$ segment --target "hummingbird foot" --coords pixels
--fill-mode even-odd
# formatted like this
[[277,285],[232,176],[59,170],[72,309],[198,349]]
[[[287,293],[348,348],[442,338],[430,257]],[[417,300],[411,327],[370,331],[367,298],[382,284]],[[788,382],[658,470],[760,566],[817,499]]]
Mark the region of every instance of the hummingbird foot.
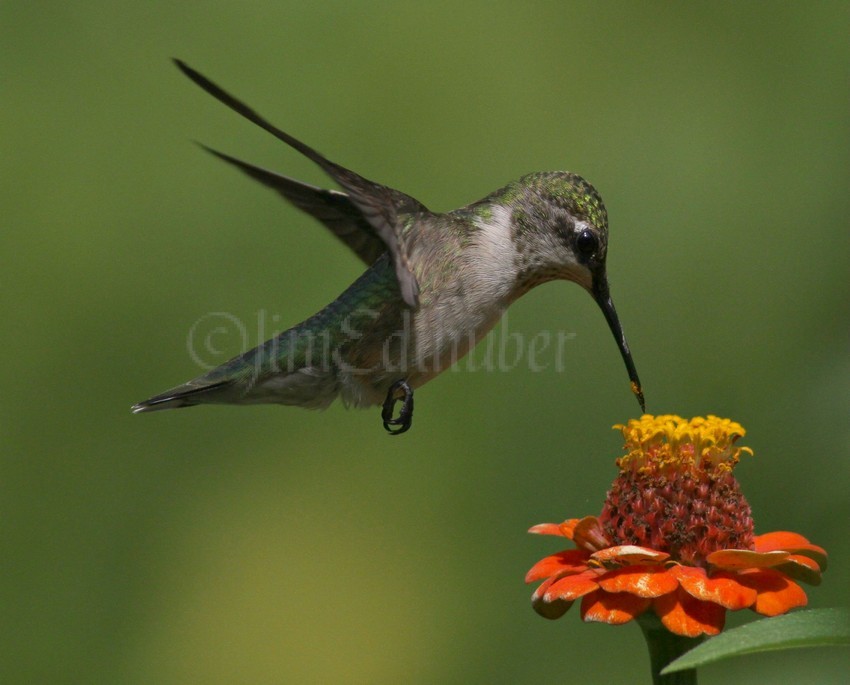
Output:
[[[412,424],[414,404],[413,391],[405,379],[401,379],[392,384],[388,392],[382,408],[382,417],[384,429],[392,435],[399,435],[409,430]],[[403,402],[397,418],[393,418],[395,404],[399,401]],[[403,398],[396,398],[397,391],[403,393]]]

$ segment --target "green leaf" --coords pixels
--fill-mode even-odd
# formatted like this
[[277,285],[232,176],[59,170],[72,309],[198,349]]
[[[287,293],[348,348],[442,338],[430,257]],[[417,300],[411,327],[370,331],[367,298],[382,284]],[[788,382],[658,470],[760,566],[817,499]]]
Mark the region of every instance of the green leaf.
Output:
[[665,674],[693,668],[733,656],[781,649],[833,645],[850,645],[850,613],[845,609],[830,608],[803,611],[753,622],[728,631],[708,640],[667,665],[660,673]]

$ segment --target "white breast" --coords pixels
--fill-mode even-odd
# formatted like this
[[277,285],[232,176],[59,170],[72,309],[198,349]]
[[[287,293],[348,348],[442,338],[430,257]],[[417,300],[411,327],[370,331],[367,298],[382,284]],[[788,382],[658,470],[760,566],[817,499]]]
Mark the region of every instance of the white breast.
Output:
[[515,285],[517,271],[516,260],[516,249],[511,233],[511,223],[512,209],[497,205],[492,208],[492,216],[487,220],[481,218],[475,219],[479,230],[476,235],[475,246],[468,252],[466,278],[468,288],[478,296],[473,296],[473,301],[481,302],[492,299],[506,302]]
[[420,385],[458,361],[473,347],[480,342],[498,321],[511,301],[516,281],[516,251],[511,235],[511,210],[495,206],[490,219],[476,218],[477,230],[473,237],[474,243],[467,247],[453,281],[429,305],[422,308],[416,313],[414,324],[417,343],[416,362],[424,371],[411,379],[415,385]]

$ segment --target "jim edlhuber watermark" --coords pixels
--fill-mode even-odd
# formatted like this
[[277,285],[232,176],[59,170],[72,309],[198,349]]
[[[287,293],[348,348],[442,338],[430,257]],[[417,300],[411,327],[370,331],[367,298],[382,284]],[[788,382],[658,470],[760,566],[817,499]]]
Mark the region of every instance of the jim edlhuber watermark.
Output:
[[[368,323],[379,318],[379,311],[365,309],[348,316],[336,329],[310,330],[296,326],[287,330],[267,330],[281,321],[280,315],[269,315],[266,310],[258,310],[253,333],[246,321],[229,312],[210,312],[197,319],[191,326],[186,338],[186,348],[193,361],[204,370],[211,370],[236,355],[240,355],[261,345],[264,351],[257,355],[256,365],[278,372],[291,372],[306,365],[323,369],[334,367],[348,373],[365,375],[380,369],[393,372],[442,370],[500,372],[512,371],[524,363],[533,372],[553,371],[560,373],[565,371],[566,344],[576,338],[576,332],[561,330],[541,330],[531,335],[511,330],[509,314],[505,313],[492,332],[476,338],[474,329],[453,337],[443,346],[437,332],[428,339],[428,349],[444,349],[440,359],[417,354],[410,312],[403,312],[402,327],[383,338],[380,362],[368,368],[359,368],[350,364],[346,351],[366,334]],[[297,350],[296,354],[281,352]]]

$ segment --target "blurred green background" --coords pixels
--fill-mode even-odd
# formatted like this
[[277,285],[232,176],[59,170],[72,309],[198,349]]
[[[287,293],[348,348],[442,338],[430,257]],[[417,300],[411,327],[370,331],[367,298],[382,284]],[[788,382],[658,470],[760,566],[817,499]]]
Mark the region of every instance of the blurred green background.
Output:
[[[553,282],[528,295],[510,310],[509,330],[530,337],[543,330],[568,332],[564,371],[448,372],[418,393],[416,426],[402,438],[385,436],[377,410],[213,407],[132,417],[129,405],[199,373],[186,344],[192,325],[219,311],[243,323],[248,345],[315,312],[361,272],[360,264],[309,218],[190,144],[193,139],[314,183],[327,184],[320,170],[202,93],[168,62],[179,56],[333,159],[443,211],[467,203],[530,170],[569,169],[589,177],[605,198],[611,222],[611,287],[654,413],[721,414],[743,422],[756,455],[737,469],[761,532],[790,528],[828,548],[832,564],[821,587],[809,589],[810,607],[847,605],[850,585],[850,360],[848,356],[850,219],[850,13],[848,3],[350,3],[136,3],[84,1],[73,3],[0,2],[0,163],[3,223],[0,282],[5,318],[1,499],[2,683],[631,683],[648,681],[648,661],[638,628],[581,624],[576,610],[554,623],[533,614],[523,576],[533,562],[563,545],[525,534],[529,525],[599,512],[622,442],[610,426],[638,414],[614,343],[594,302],[575,286]],[[700,682],[845,683],[848,651],[823,649],[748,657],[704,669]],[[214,334],[215,362],[243,349],[241,332]]]

